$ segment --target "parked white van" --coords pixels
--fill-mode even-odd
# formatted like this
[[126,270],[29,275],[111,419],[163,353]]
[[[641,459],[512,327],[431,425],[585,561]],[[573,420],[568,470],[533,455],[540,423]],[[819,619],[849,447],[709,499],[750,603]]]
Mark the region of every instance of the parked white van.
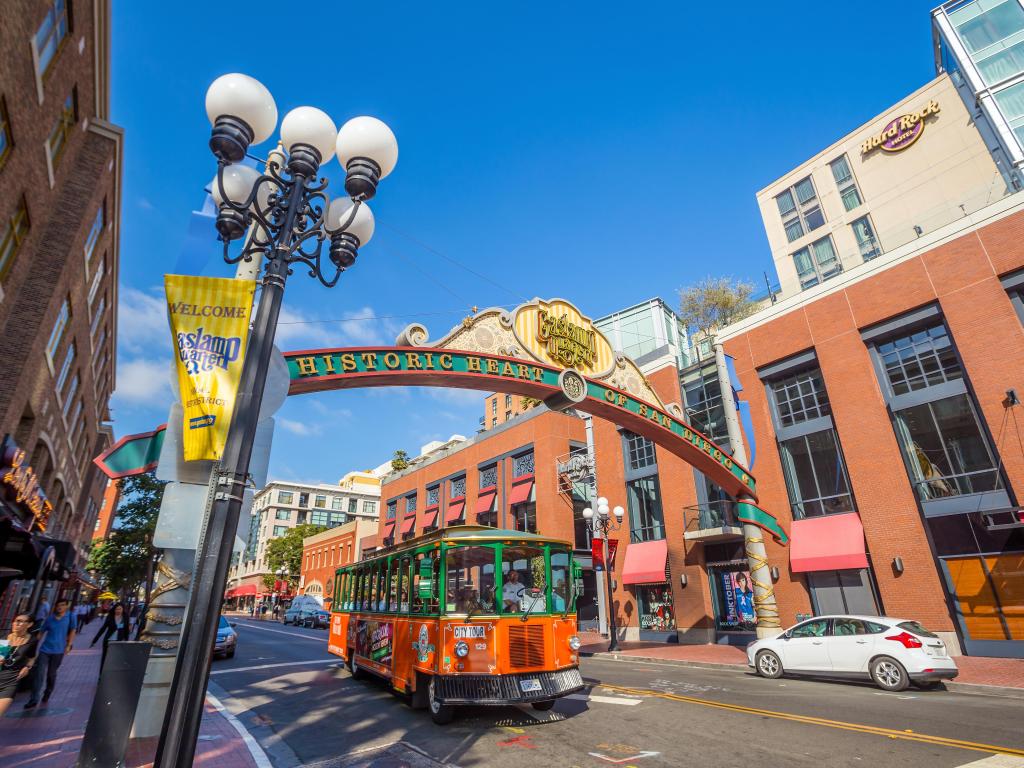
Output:
[[323,602],[321,596],[307,595],[298,595],[292,601],[290,605],[284,614],[283,623],[299,625],[303,623],[307,617],[311,616],[314,612],[323,610]]

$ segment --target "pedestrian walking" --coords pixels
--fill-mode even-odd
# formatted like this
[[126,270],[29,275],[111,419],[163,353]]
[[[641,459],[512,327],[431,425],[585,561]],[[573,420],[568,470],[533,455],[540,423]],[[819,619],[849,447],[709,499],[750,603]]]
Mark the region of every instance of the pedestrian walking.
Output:
[[48,701],[54,689],[58,670],[66,654],[70,652],[75,633],[68,610],[69,602],[65,599],[60,599],[55,603],[52,614],[42,623],[35,672],[30,699],[25,705],[25,709],[31,709],[37,706],[41,699],[44,704]]
[[12,703],[19,682],[29,674],[35,664],[38,645],[38,639],[29,633],[34,619],[27,613],[20,613],[14,619],[11,632],[6,639],[6,645],[0,640],[0,718],[2,718]]
[[113,637],[117,641],[129,641],[130,627],[130,620],[121,602],[115,604],[113,608],[108,614],[106,619],[89,646],[93,647],[102,638],[101,674],[107,653],[109,640]]
[[90,610],[88,605],[84,603],[75,606],[74,612],[76,617],[76,631],[80,634],[88,622],[89,612]]
[[279,603],[275,603],[273,607],[272,613],[273,621],[277,621],[279,617],[280,607]]
[[260,619],[265,621],[265,617],[268,610],[266,603],[262,603],[260,610]]

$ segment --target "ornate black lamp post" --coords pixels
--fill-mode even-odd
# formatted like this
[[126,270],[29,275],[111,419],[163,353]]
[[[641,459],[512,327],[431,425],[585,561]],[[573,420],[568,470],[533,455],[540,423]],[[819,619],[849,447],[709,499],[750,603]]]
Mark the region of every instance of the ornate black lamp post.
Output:
[[612,512],[614,520],[609,516],[609,504],[606,497],[598,497],[595,509],[588,507],[582,510],[582,514],[588,526],[602,542],[602,557],[604,564],[605,582],[607,586],[607,604],[608,622],[610,639],[608,652],[618,650],[617,631],[615,621],[614,590],[609,559],[608,534],[613,531],[621,530],[624,511],[623,507],[617,505]]
[[[297,107],[283,118],[280,129],[281,148],[272,152],[263,174],[240,164],[250,145],[268,139],[277,125],[277,107],[270,93],[260,82],[242,74],[229,74],[216,79],[206,94],[206,111],[213,127],[209,145],[219,164],[213,195],[220,208],[216,226],[224,245],[224,259],[229,264],[265,258],[261,296],[251,331],[231,423],[218,471],[217,490],[198,550],[190,600],[156,758],[158,768],[188,768],[192,766],[231,551],[242,502],[285,284],[298,262],[327,287],[333,287],[374,233],[373,215],[365,201],[373,197],[379,181],[392,171],[399,153],[393,131],[374,117],[355,117],[337,130],[329,115],[313,107]],[[346,170],[345,194],[328,203],[326,179],[317,179],[318,170],[336,154]],[[230,244],[246,235],[251,233],[237,256],[230,255]],[[326,259],[322,254],[323,244],[330,241]]]

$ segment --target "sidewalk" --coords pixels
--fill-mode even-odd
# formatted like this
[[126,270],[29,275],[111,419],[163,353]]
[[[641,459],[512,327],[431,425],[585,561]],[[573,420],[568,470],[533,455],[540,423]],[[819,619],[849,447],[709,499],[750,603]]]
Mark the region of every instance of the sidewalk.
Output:
[[[0,765],[10,768],[71,768],[75,765],[95,693],[101,655],[100,646],[89,649],[89,643],[100,625],[95,619],[75,641],[73,650],[64,660],[59,671],[56,688],[48,704],[27,711],[22,708],[28,699],[27,692],[18,694],[6,715],[0,719]],[[194,765],[221,768],[256,768],[256,764],[240,734],[208,701],[201,724],[200,735]],[[145,768],[151,765],[156,745],[156,739],[130,741],[126,768]]]
[[[616,658],[633,658],[692,666],[747,669],[745,649],[727,645],[693,645],[635,642],[621,642],[617,652],[611,654],[607,652],[608,640],[595,633],[580,633],[584,644],[579,651],[584,654]],[[1024,697],[1024,659],[1013,659],[975,656],[953,656],[960,673],[955,682],[946,684],[950,690],[957,690],[1008,694]]]

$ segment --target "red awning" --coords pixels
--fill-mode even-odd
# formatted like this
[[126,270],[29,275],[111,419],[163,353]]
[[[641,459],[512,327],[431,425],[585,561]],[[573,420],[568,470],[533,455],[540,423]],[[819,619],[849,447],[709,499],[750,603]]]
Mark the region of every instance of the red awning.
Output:
[[425,529],[436,525],[436,519],[439,511],[438,506],[427,507],[424,511],[423,528]]
[[235,595],[236,590],[235,588],[231,588],[226,591],[224,596],[226,600],[227,599],[233,598]]
[[385,524],[382,539],[392,538],[394,533],[395,524],[394,520]]
[[447,510],[445,520],[446,523],[451,523],[459,520],[462,516],[465,504],[465,499],[464,499],[450,501]]
[[257,586],[251,584],[249,585],[242,585],[229,591],[231,597],[253,596],[257,595]]
[[415,515],[404,518],[402,523],[401,532],[403,536],[409,533],[414,530],[416,519]]
[[624,584],[641,584],[664,583],[666,579],[666,567],[668,551],[666,539],[627,544],[625,555],[625,561],[622,572],[622,579]]
[[528,501],[534,484],[534,480],[531,476],[530,478],[516,483],[512,486],[509,504],[512,505],[523,503]]
[[791,567],[794,572],[803,572],[867,568],[865,539],[861,521],[857,513],[846,513],[793,521],[791,531]]
[[496,489],[488,489],[486,490],[481,490],[477,499],[476,510],[476,514],[486,513],[491,511],[496,493]]

